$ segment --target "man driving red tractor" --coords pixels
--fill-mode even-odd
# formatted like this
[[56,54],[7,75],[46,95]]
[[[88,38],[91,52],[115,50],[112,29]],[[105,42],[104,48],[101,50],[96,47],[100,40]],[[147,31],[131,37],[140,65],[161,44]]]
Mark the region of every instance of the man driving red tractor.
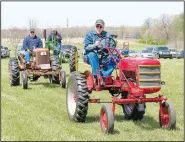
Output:
[[[97,79],[97,72],[98,70],[98,74],[102,76],[109,76],[111,75],[113,71],[116,66],[116,64],[113,60],[111,56],[108,55],[104,57],[104,58],[100,60],[100,53],[98,52],[99,48],[101,45],[100,39],[105,38],[110,38],[111,36],[108,32],[104,31],[104,28],[105,24],[103,20],[102,19],[98,19],[95,24],[95,30],[92,30],[87,33],[84,40],[84,50],[85,48],[84,57],[84,61],[92,66],[92,74],[96,83]],[[104,82],[102,78],[100,84],[103,85],[104,85]],[[102,69],[99,70],[100,64],[103,65]],[[115,42],[114,43],[111,47],[116,47]]]
[[[166,97],[160,94],[156,97],[146,97],[146,95],[158,92],[161,88],[162,83],[161,80],[161,65],[159,60],[143,58],[123,58],[115,47],[116,47],[116,41],[110,37],[109,33],[104,31],[104,20],[97,20],[95,30],[90,31],[86,34],[84,42],[85,46],[84,61],[92,66],[92,73],[88,70],[82,71],[77,71],[76,68],[72,71],[68,80],[66,95],[66,99],[68,115],[71,120],[75,122],[85,122],[88,111],[88,103],[104,103],[101,108],[100,113],[100,124],[101,128],[104,133],[113,133],[114,127],[114,123],[115,109],[116,105],[121,106],[126,120],[130,120],[131,119],[135,121],[142,120],[144,116],[146,107],[146,103],[150,103],[152,102],[159,103],[159,122],[161,127],[167,129],[174,129],[176,125],[176,112],[174,106],[168,101]],[[104,101],[99,98],[95,98],[89,95],[94,91],[102,91],[104,90],[108,90],[112,97],[112,101]],[[75,56],[79,54],[71,54],[72,63],[78,63],[78,58]],[[111,75],[115,68],[116,75]],[[77,53],[77,50],[71,50],[74,51]]]

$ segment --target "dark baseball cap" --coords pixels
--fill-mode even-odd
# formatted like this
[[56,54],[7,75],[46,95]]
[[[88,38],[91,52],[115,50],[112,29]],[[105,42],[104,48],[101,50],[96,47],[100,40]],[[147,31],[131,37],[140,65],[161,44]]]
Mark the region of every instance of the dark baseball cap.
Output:
[[98,25],[99,24],[103,26],[105,25],[104,21],[102,19],[98,19],[98,21],[97,19],[95,25]]

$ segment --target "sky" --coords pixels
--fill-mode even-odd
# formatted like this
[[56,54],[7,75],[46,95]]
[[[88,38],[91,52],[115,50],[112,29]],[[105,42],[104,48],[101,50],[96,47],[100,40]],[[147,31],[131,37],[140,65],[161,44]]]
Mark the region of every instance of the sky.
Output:
[[49,28],[60,27],[66,27],[67,17],[69,22],[69,27],[76,26],[93,26],[96,20],[100,18],[104,20],[106,26],[119,26],[123,25],[128,26],[141,26],[144,22],[145,19],[149,17],[154,18],[159,18],[161,14],[168,14],[173,15],[182,13],[184,10],[184,2],[94,2],[89,2],[1,2],[1,28],[4,29],[15,27],[23,28],[24,27],[28,28],[28,23],[29,19],[36,20],[39,28],[44,28],[51,27]]

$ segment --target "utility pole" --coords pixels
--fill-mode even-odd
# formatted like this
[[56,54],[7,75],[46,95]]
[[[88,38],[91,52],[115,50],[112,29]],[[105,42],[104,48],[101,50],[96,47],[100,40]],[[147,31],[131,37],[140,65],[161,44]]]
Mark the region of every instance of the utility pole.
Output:
[[68,37],[68,17],[67,19],[67,39]]

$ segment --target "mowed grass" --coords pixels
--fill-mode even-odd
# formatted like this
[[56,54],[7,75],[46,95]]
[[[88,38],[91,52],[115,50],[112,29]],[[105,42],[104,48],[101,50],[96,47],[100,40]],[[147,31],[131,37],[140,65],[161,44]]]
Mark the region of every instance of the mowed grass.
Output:
[[[23,141],[36,140],[34,141],[48,140],[52,141],[67,140],[94,140],[119,141],[117,140],[126,141],[162,141],[166,140],[170,141],[179,140],[183,141],[184,137],[184,72],[184,59],[160,59],[161,63],[161,69],[162,79],[167,83],[162,88],[160,92],[153,94],[149,94],[148,97],[154,97],[158,94],[163,94],[173,103],[176,109],[177,121],[177,129],[171,131],[160,128],[158,119],[159,107],[158,103],[148,103],[147,106],[145,115],[143,120],[139,122],[127,121],[125,119],[120,106],[116,106],[115,123],[115,130],[113,135],[104,135],[101,131],[99,120],[99,115],[102,104],[89,104],[88,114],[86,119],[86,123],[75,123],[69,120],[66,107],[66,90],[59,87],[59,85],[49,84],[48,79],[40,78],[38,82],[29,83],[29,90],[23,90],[21,86],[14,87],[10,87],[9,83],[8,64],[9,59],[1,59],[1,99],[2,121],[2,140],[12,141],[11,140]],[[106,91],[101,92],[93,92],[92,96],[106,101],[111,100],[111,95]],[[64,64],[63,69],[67,72],[67,76],[69,76],[69,64]],[[80,71],[84,71],[86,68],[83,63],[79,64]]]

